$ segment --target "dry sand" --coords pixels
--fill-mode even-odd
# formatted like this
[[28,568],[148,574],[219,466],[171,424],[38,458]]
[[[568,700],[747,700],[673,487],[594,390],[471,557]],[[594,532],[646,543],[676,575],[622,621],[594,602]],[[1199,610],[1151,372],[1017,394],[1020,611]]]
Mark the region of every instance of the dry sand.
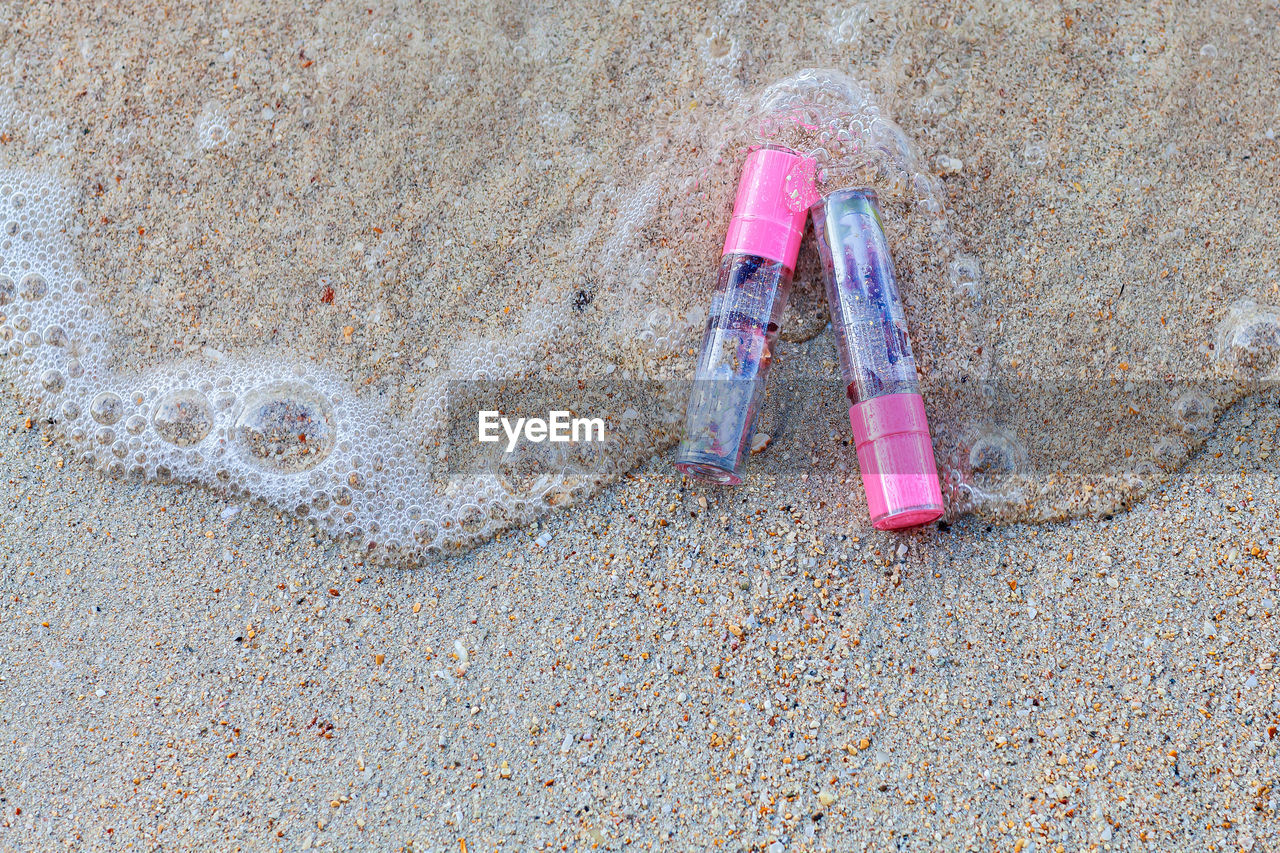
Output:
[[[1280,9],[1272,2],[1174,7],[871,3],[846,7],[634,6],[409,10],[366,2],[301,9],[43,6],[6,10],[3,86],[27,123],[0,136],[0,167],[51,171],[73,187],[72,246],[112,324],[112,363],[127,373],[203,352],[322,364],[390,412],[407,416],[460,339],[519,340],[522,311],[571,319],[539,344],[543,373],[684,377],[745,132],[740,113],[758,93],[806,67],[835,69],[865,80],[943,188],[949,212],[930,220],[905,196],[886,204],[937,439],[957,517],[951,524],[895,537],[868,528],[850,456],[812,269],[802,266],[766,427],[778,436],[742,490],[708,490],[679,481],[660,446],[614,484],[461,556],[391,567],[367,565],[301,520],[190,488],[102,480],[69,452],[21,389],[0,401],[0,845],[5,849],[599,848],[1268,850],[1279,847],[1275,622],[1280,519],[1280,399],[1262,383],[1280,348],[1276,205]],[[955,289],[946,267],[958,259],[981,267],[973,293]]]

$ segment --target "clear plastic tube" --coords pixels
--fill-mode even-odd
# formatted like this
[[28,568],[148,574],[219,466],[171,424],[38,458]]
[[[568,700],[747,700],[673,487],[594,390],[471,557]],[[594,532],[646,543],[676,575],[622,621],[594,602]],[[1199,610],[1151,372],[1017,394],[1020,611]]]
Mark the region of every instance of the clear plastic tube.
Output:
[[736,485],[742,482],[742,469],[750,447],[781,318],[792,284],[792,270],[780,262],[750,254],[729,254],[722,258],[687,414],[685,434],[675,466],[685,474],[716,483]]
[[688,476],[717,484],[741,484],[774,350],[782,313],[786,306],[807,211],[814,199],[813,186],[814,161],[786,148],[767,146],[751,152],[745,164],[724,249],[687,412],[684,435],[674,465]]
[[944,511],[930,436],[905,317],[875,192],[867,188],[835,191],[811,208],[824,274],[829,310],[850,409],[849,415],[872,523],[879,529],[895,529],[932,522]]
[[851,405],[886,394],[919,393],[916,366],[908,335],[906,320],[887,243],[882,227],[876,193],[868,188],[833,192],[813,212],[816,233],[820,234],[819,244],[829,309],[847,395]]

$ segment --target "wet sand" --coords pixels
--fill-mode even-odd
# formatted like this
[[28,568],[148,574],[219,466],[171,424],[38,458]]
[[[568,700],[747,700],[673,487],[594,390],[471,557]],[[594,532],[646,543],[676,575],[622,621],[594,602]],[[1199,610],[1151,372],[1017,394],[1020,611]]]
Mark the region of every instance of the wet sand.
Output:
[[617,480],[460,555],[379,566],[300,518],[198,488],[103,479],[76,456],[23,386],[0,398],[0,742],[0,847],[287,849],[689,848],[986,850],[1271,849],[1276,839],[1276,529],[1280,529],[1280,400],[1265,386],[1280,340],[1266,307],[1280,303],[1275,214],[1277,9],[1271,4],[1105,11],[998,6],[918,12],[876,2],[838,10],[791,4],[768,12],[690,7],[409,12],[331,3],[321,13],[109,10],[104,23],[71,5],[40,6],[8,21],[5,86],[23,119],[0,136],[2,167],[54,172],[72,188],[67,239],[111,325],[110,360],[124,375],[206,355],[322,365],[380,410],[413,423],[418,390],[443,376],[459,340],[519,345],[525,317],[570,319],[539,339],[534,374],[686,377],[753,97],[808,67],[864,78],[943,192],[948,210],[931,217],[911,192],[886,196],[891,234],[953,510],[951,523],[896,537],[869,528],[831,374],[836,354],[803,259],[765,426],[777,436],[742,490],[702,489],[677,478],[666,447],[639,448]]

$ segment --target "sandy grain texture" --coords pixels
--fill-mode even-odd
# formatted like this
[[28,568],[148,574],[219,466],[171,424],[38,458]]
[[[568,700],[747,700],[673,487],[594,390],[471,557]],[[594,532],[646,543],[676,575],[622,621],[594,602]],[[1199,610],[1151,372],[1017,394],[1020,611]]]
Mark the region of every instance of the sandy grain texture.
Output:
[[859,78],[918,149],[918,166],[942,188],[948,210],[931,217],[908,192],[884,200],[955,521],[897,537],[867,525],[810,258],[802,266],[764,427],[777,437],[742,490],[708,490],[679,480],[664,448],[642,448],[618,483],[459,556],[390,567],[363,564],[341,543],[274,509],[177,486],[103,480],[74,458],[33,404],[5,391],[0,413],[0,849],[545,849],[1266,850],[1277,847],[1277,639],[1280,401],[1268,384],[1280,356],[1276,197],[1280,12],[1275,4],[903,4],[884,0],[847,6],[642,5],[455,8],[337,2],[297,8],[45,5],[3,9],[4,91],[30,121],[0,137],[0,166],[57,173],[77,200],[68,232],[96,299],[110,313],[112,362],[125,373],[204,353],[318,362],[392,414],[408,415],[459,339],[519,340],[524,312],[556,309],[569,318],[535,360],[543,374],[686,377],[754,97],[807,67]]

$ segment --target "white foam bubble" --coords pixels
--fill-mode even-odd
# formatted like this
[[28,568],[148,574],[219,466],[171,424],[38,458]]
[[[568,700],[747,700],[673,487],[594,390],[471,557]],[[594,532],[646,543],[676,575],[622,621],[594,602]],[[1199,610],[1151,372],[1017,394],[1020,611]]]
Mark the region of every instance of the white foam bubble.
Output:
[[527,366],[530,348],[554,328],[558,312],[548,305],[533,309],[524,319],[518,341],[462,340],[438,381],[422,393],[420,409],[407,422],[394,419],[379,401],[361,398],[335,376],[300,359],[286,360],[260,353],[208,353],[205,357],[167,364],[131,377],[108,368],[107,320],[74,261],[65,223],[72,207],[69,188],[53,176],[18,170],[0,171],[0,220],[14,224],[0,241],[0,336],[5,368],[21,395],[63,436],[79,458],[110,476],[198,483],[227,494],[243,494],[309,518],[334,535],[350,535],[379,554],[410,553],[469,544],[545,509],[535,501],[514,512],[500,483],[488,472],[455,479],[446,493],[410,450],[421,442],[421,429],[440,430],[444,422],[445,384],[450,380],[514,375]]
[[1217,328],[1214,357],[1220,370],[1232,378],[1246,382],[1269,381],[1280,380],[1280,307],[1263,304],[1244,298],[1232,304]]
[[1029,466],[1028,453],[1024,444],[1009,430],[991,423],[967,428],[941,470],[941,474],[951,514],[974,511],[997,514],[1025,498]]
[[221,149],[230,147],[235,141],[225,109],[215,103],[205,104],[195,121],[195,137],[197,147],[202,150]]

